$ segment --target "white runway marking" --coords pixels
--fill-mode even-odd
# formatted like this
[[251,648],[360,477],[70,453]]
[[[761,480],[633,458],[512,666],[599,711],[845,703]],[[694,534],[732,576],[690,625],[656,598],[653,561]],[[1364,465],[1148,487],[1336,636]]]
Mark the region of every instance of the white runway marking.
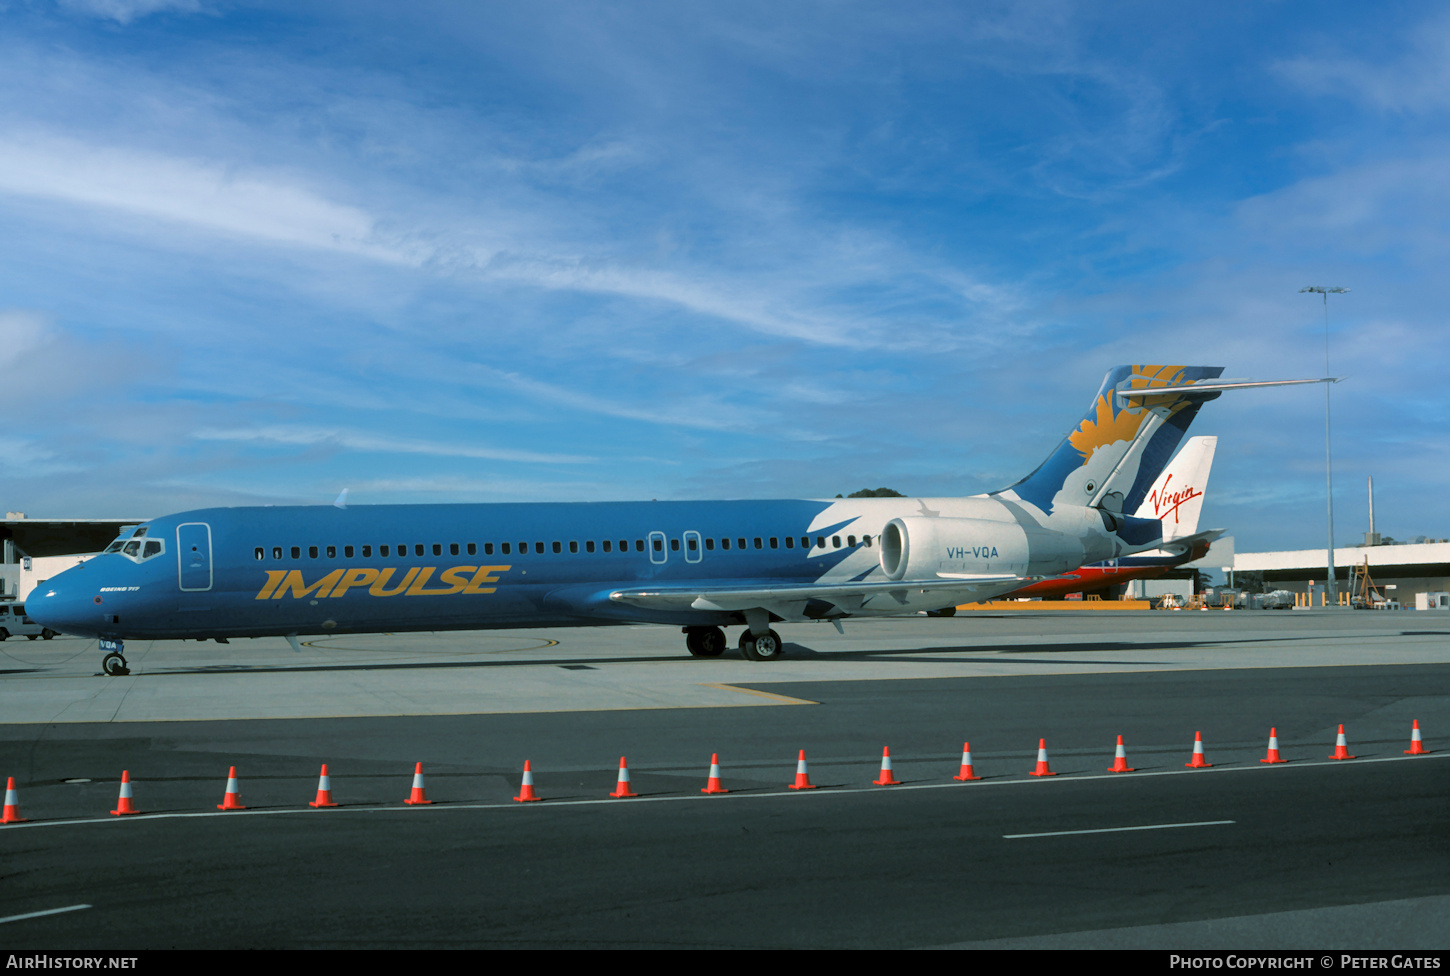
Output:
[[1231,820],[1151,825],[1047,832],[1022,834],[1003,835],[1003,839],[1014,839],[1092,834],[1191,827],[1232,824],[1236,822]]
[[64,907],[0,918],[0,924],[2,924],[51,915],[92,908],[88,903]]

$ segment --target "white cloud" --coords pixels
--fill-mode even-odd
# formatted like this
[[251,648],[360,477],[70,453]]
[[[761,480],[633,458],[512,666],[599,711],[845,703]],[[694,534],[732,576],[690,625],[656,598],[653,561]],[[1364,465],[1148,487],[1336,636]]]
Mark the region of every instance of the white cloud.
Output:
[[191,435],[197,440],[251,442],[303,446],[333,446],[354,451],[384,453],[399,453],[531,463],[582,464],[595,460],[585,456],[541,453],[418,440],[409,440],[331,429],[288,426],[270,426],[258,428],[229,429],[205,428],[196,431]]
[[375,217],[360,209],[331,201],[302,186],[212,161],[177,158],[143,150],[93,144],[67,137],[31,131],[12,131],[0,134],[0,193],[57,200],[72,204],[102,208],[196,227],[209,231],[291,245],[348,252],[393,263],[416,264],[423,258],[419,252],[380,238]]
[[113,20],[124,25],[135,19],[141,18],[165,10],[192,13],[202,10],[199,0],[57,0],[61,7],[80,13]]

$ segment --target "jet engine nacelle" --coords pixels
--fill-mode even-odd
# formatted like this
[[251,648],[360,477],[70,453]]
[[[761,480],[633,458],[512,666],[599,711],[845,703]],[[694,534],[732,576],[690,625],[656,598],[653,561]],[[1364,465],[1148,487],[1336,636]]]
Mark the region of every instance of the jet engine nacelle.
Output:
[[880,535],[880,565],[890,579],[933,579],[940,573],[967,574],[1023,574],[1030,557],[1028,536],[1021,526],[1011,522],[972,518],[934,517],[895,518],[887,523]]

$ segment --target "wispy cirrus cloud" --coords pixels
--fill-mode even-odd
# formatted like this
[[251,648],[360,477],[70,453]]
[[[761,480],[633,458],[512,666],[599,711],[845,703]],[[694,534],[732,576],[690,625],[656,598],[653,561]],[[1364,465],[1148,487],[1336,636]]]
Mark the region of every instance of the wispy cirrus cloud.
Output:
[[587,456],[545,453],[479,446],[452,442],[404,439],[336,429],[273,425],[228,429],[207,427],[194,431],[191,436],[197,440],[241,442],[259,444],[333,448],[365,453],[410,454],[530,463],[561,464],[586,464],[598,460]]

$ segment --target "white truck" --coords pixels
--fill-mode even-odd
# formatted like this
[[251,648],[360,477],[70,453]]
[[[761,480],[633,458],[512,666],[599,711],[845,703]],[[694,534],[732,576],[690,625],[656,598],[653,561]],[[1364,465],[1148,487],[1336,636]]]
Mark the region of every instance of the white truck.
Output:
[[0,602],[0,642],[12,636],[24,636],[33,641],[38,637],[49,640],[56,635],[55,631],[43,627],[26,616],[24,605],[10,602]]

